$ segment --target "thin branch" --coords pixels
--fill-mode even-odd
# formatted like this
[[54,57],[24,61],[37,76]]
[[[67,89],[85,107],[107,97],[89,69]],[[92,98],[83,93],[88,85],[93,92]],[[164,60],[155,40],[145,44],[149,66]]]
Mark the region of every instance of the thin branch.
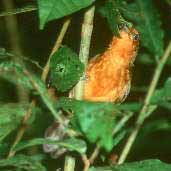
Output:
[[[22,138],[27,127],[22,125],[27,125],[27,123],[31,115],[32,111],[32,109],[36,106],[36,102],[34,98],[31,102],[31,106],[28,110],[25,115],[22,123],[21,126],[18,131],[16,137],[12,146],[12,147],[9,152],[8,157],[11,157],[15,155],[15,151],[13,151],[13,147],[17,144],[19,143],[19,142]],[[66,26],[66,22],[65,22],[58,37],[61,37],[56,39],[59,41],[56,41],[60,43],[56,43],[55,43],[54,47],[51,53],[52,54],[59,48],[57,48],[57,44],[59,44],[58,46],[60,46],[61,43],[66,32],[62,31],[64,27],[65,24]],[[47,63],[44,68],[42,73],[42,77],[43,77],[45,81],[48,73],[47,70],[47,66],[48,62]],[[44,73],[46,72],[47,74],[43,76],[43,72]],[[52,109],[50,110],[54,113],[55,111]],[[50,59],[47,60],[49,61]],[[56,113],[55,114],[56,116]]]
[[97,143],[95,148],[89,159],[90,163],[93,164],[95,159],[96,159],[100,152],[100,149],[101,147],[99,143]]
[[124,162],[128,155],[135,140],[139,131],[147,116],[146,113],[150,104],[151,99],[155,90],[160,77],[162,71],[165,65],[167,60],[171,53],[171,41],[170,41],[165,51],[163,56],[161,58],[156,68],[151,82],[145,99],[144,104],[140,112],[136,121],[135,128],[132,132],[128,138],[125,146],[123,150],[119,159],[118,164],[120,164]]
[[[81,36],[81,40],[79,56],[80,61],[84,64],[85,70],[87,65],[89,56],[89,50],[91,41],[91,37],[93,28],[93,22],[94,16],[95,6],[91,6],[85,13],[84,16],[84,20],[82,26]],[[82,99],[84,86],[85,80],[85,72],[82,77],[75,87],[74,90],[74,97],[79,100]]]
[[48,59],[43,71],[42,76],[43,77],[41,77],[44,82],[45,82],[49,72],[50,68],[50,60],[52,55],[58,50],[60,46],[67,31],[71,21],[71,18],[68,18],[65,20],[59,35],[57,38],[53,48]]
[[[91,41],[91,37],[93,28],[93,22],[94,18],[95,6],[92,6],[88,8],[84,15],[84,17],[82,25],[81,36],[81,40],[79,56],[80,61],[84,64],[85,70],[88,62],[89,54],[90,45]],[[82,77],[75,87],[74,90],[74,97],[77,99],[81,100],[82,98],[83,93],[84,83],[85,71]],[[87,171],[89,170],[90,162],[86,154],[85,154],[81,156],[84,164],[84,168],[83,171]]]
[[13,157],[15,154],[17,152],[12,149],[16,146],[23,136],[25,131],[27,127],[27,122],[31,115],[33,107],[35,106],[35,100],[33,100],[30,105],[30,106],[25,115],[23,119],[22,124],[18,132],[17,131],[17,135],[13,144],[10,149],[10,151],[7,157],[8,158]]
[[0,13],[0,17],[2,17],[6,16],[4,17],[18,14],[34,11],[37,10],[37,7],[32,5],[28,5],[30,6],[26,6],[22,8],[12,9],[7,10],[9,11],[2,12]]
[[88,171],[90,166],[90,162],[86,155],[87,154],[84,154],[80,157],[82,157],[82,162],[83,160],[84,166],[83,171]]
[[70,156],[66,156],[65,159],[64,171],[74,171],[75,165],[75,158],[74,158]]

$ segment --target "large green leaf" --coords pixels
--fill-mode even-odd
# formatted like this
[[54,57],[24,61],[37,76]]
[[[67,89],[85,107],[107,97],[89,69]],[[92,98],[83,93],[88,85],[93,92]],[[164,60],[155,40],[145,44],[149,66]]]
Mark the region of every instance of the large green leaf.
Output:
[[167,164],[163,162],[162,162],[159,160],[151,159],[153,160],[146,160],[137,162],[127,163],[119,165],[116,165],[112,167],[106,167],[92,168],[88,170],[90,171],[167,171],[171,170],[171,164]]
[[84,65],[80,62],[78,57],[76,53],[74,52],[69,48],[65,46],[61,48],[52,56],[50,64],[51,70],[51,77],[52,83],[59,91],[63,92],[68,90],[74,86],[80,78],[82,76],[84,69]]
[[17,151],[33,146],[37,145],[46,144],[50,144],[66,148],[67,149],[70,151],[76,151],[80,153],[85,153],[86,151],[86,143],[82,140],[74,138],[68,138],[60,141],[50,140],[42,138],[35,138],[35,139],[23,142],[21,142],[14,147],[14,150]]
[[126,17],[134,22],[136,25],[137,30],[140,32],[140,36],[142,45],[145,47],[158,58],[163,54],[163,49],[164,45],[163,42],[164,32],[161,27],[161,21],[159,15],[159,13],[154,5],[152,0],[135,0],[134,3],[131,3],[124,6],[124,10],[122,10],[123,8],[123,6],[121,6],[121,9],[125,16]]
[[75,129],[84,133],[90,142],[94,142],[99,141],[102,147],[103,147],[107,150],[111,150],[113,146],[114,145],[118,144],[119,141],[124,137],[125,133],[120,133],[117,137],[117,141],[113,140],[112,135],[113,130],[118,122],[118,119],[121,118],[129,113],[130,116],[129,110],[132,113],[131,111],[138,111],[141,107],[141,105],[137,103],[130,103],[121,105],[117,104],[101,102],[90,102],[82,100],[83,101],[66,98],[60,98],[56,105],[58,110],[59,109],[63,108],[62,109],[69,113],[74,113],[73,117],[71,121],[72,124]]
[[63,107],[62,108],[67,111],[73,111],[74,113],[74,117],[72,121],[73,123],[77,125],[86,136],[90,142],[96,142],[98,139],[100,142],[100,144],[108,150],[111,150],[113,145],[112,131],[114,127],[114,121],[116,114],[117,116],[117,111],[112,103],[96,103],[84,101],[80,101],[69,99],[63,98],[58,101],[57,106],[59,108]]
[[43,29],[44,25],[49,21],[60,18],[73,13],[92,4],[95,0],[38,0],[39,15],[40,23],[40,28]]
[[15,104],[9,103],[11,104],[0,104],[0,141],[2,140],[11,132],[19,125],[23,117],[29,106],[28,104]]

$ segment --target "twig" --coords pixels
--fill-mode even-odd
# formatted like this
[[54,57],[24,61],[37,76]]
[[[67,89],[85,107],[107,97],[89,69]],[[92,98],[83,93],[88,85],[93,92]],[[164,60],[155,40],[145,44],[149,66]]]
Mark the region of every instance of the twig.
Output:
[[97,143],[95,148],[89,159],[90,163],[93,164],[95,159],[96,159],[100,151],[101,146],[99,145],[101,144]]
[[54,46],[47,61],[47,63],[46,63],[41,77],[44,82],[46,81],[47,76],[49,72],[50,66],[50,61],[51,57],[59,48],[63,40],[64,36],[65,35],[68,28],[70,24],[71,20],[71,18],[67,18],[64,23],[60,32],[59,36],[58,36]]
[[24,134],[25,130],[27,127],[27,122],[31,115],[33,107],[35,106],[35,100],[33,100],[30,105],[30,106],[25,115],[23,119],[22,124],[18,132],[17,131],[17,135],[13,144],[10,149],[10,151],[7,157],[8,158],[9,158],[15,155],[15,151],[12,149],[16,146],[14,145],[17,145],[19,141],[20,141]]
[[70,156],[66,156],[65,159],[64,171],[74,171],[75,165],[75,158],[74,158]]
[[83,153],[82,158],[84,165],[83,171],[88,171],[90,166],[90,162],[85,153],[84,155]]
[[32,5],[28,5],[30,6],[26,6],[22,8],[13,9],[7,10],[9,11],[2,12],[0,13],[0,17],[2,17],[6,16],[4,17],[18,14],[34,11],[37,10],[37,7]]
[[[85,70],[88,62],[89,52],[89,50],[91,41],[91,37],[93,28],[93,22],[94,16],[95,6],[91,6],[85,13],[84,16],[84,20],[82,26],[81,36],[81,40],[79,56],[80,61],[84,64]],[[84,76],[85,78],[85,72],[82,77],[75,87],[74,90],[74,97],[79,100],[83,99],[82,98],[84,85],[85,81]]]
[[[13,151],[13,147],[17,144],[19,143],[19,142],[22,138],[26,129],[26,127],[24,126],[23,128],[23,124],[24,125],[26,125],[31,115],[33,107],[35,107],[36,103],[37,102],[33,99],[31,102],[31,106],[28,110],[25,115],[22,123],[21,126],[18,131],[14,142],[12,146],[12,147],[9,152],[8,157],[13,157],[15,155],[15,151]],[[63,29],[65,24],[67,23],[64,23],[61,31],[59,35],[59,37],[61,38],[57,38],[57,40],[59,39],[60,41],[60,43],[58,43],[60,45],[61,41],[62,42],[64,35],[66,32],[67,31],[63,32],[62,31]],[[55,50],[57,45],[57,43],[56,42],[54,46],[54,47],[51,53],[52,55]],[[43,76],[43,72],[45,72],[44,70],[47,70],[47,64],[46,64],[44,68],[42,73],[42,78]],[[45,77],[44,75],[44,80],[46,80],[47,74],[46,75]],[[52,108],[52,112],[54,112],[53,110]],[[49,72],[45,71],[47,72],[47,73]],[[49,62],[49,59],[48,60]]]
[[112,134],[113,136],[121,130],[124,126],[127,121],[132,117],[133,113],[131,112],[130,112],[124,116],[123,117],[114,128]]
[[151,100],[153,94],[155,90],[160,77],[162,71],[167,60],[171,53],[171,41],[170,41],[166,49],[164,54],[161,58],[156,68],[151,82],[145,99],[144,104],[140,112],[136,121],[135,128],[132,132],[128,138],[125,146],[118,161],[118,164],[120,164],[124,162],[130,151],[133,144],[140,129],[143,123],[147,116],[146,115],[147,110]]

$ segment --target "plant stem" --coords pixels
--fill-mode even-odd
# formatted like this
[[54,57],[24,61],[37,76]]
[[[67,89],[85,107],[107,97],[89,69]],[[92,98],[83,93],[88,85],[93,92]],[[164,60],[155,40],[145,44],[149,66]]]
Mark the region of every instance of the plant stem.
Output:
[[160,77],[162,71],[164,67],[167,60],[171,53],[171,41],[170,41],[164,53],[164,54],[159,61],[159,62],[156,68],[151,82],[145,99],[144,102],[144,104],[140,112],[139,113],[138,117],[135,124],[135,128],[132,132],[128,138],[125,146],[118,161],[118,164],[120,164],[124,162],[128,155],[134,142],[139,131],[143,123],[147,116],[146,113],[152,97],[155,90]]
[[43,72],[41,77],[44,82],[45,82],[50,69],[50,61],[51,57],[59,48],[63,40],[69,26],[71,21],[71,18],[68,18],[65,20],[59,35],[56,40],[55,44],[51,52],[46,64],[45,65]]
[[[88,61],[90,45],[91,41],[91,37],[93,28],[93,22],[94,16],[95,6],[91,6],[85,13],[84,16],[83,25],[82,23],[81,40],[79,56],[80,61],[84,64],[85,69],[86,71],[86,68]],[[81,100],[82,99],[84,86],[85,80],[85,71],[82,77],[75,87],[74,90],[74,97],[79,100]]]
[[33,100],[30,105],[30,106],[25,115],[23,119],[22,124],[18,132],[17,131],[17,135],[15,139],[15,140],[10,149],[10,151],[7,157],[8,158],[13,157],[15,155],[15,151],[13,151],[13,149],[15,146],[16,145],[17,145],[19,141],[20,141],[23,136],[27,126],[27,122],[31,115],[33,107],[35,106],[35,100]]
[[[84,64],[85,70],[88,62],[89,54],[90,45],[91,41],[91,37],[93,28],[93,22],[94,18],[95,6],[90,6],[86,11],[84,15],[83,24],[82,22],[81,39],[80,48],[79,57],[80,61]],[[84,82],[85,72],[84,70],[84,73],[82,77],[75,87],[74,90],[74,97],[79,100],[81,100],[83,95]],[[84,167],[83,171],[87,171],[89,170],[90,162],[86,154],[82,155],[82,160],[84,163]]]
[[70,156],[66,156],[65,159],[64,171],[74,171],[75,165],[75,158],[74,158]]

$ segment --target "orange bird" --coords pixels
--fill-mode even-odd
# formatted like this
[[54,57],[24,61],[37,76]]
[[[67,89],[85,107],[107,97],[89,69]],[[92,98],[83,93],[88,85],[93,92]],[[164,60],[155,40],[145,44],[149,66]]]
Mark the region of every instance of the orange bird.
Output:
[[139,34],[137,30],[133,28],[124,27],[124,28],[120,30],[120,37],[113,37],[113,38],[108,48],[102,55],[95,57],[90,60],[86,71],[86,75],[87,79],[85,82],[83,99],[91,101],[117,102],[123,101],[127,96],[129,92],[131,83],[131,75],[130,70],[132,66],[136,56],[139,44]]

